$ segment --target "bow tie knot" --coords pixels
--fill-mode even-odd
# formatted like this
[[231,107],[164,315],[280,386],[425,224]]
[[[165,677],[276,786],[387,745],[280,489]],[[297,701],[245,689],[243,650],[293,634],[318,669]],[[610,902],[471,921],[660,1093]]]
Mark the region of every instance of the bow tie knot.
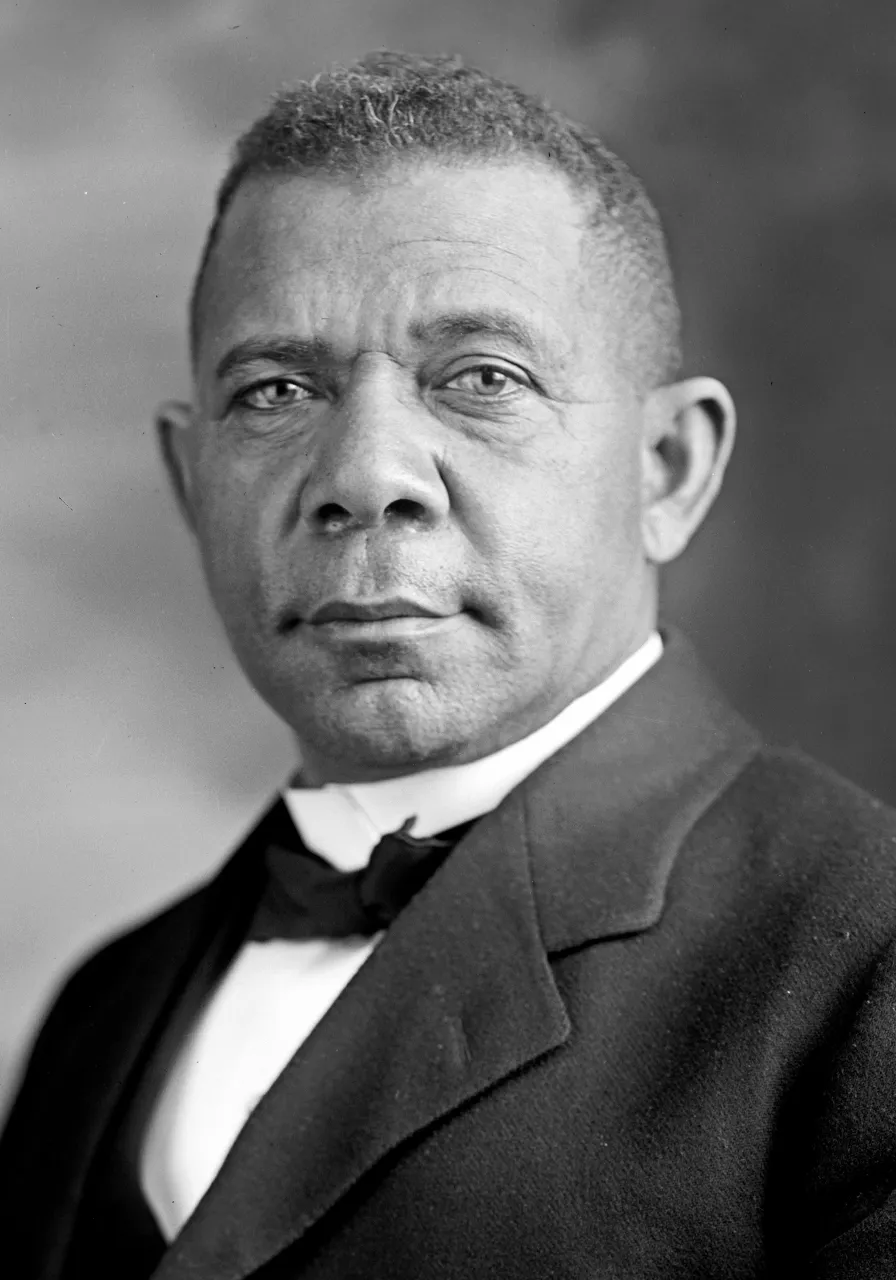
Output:
[[388,927],[415,894],[422,888],[473,823],[467,822],[433,837],[417,838],[408,833],[416,818],[409,817],[398,831],[385,835],[374,848],[367,866],[359,871],[342,872],[306,848],[284,807],[283,820],[265,852],[267,883],[249,931],[249,940],[260,941],[282,938],[297,940],[318,937],[346,937],[358,934],[369,936]]

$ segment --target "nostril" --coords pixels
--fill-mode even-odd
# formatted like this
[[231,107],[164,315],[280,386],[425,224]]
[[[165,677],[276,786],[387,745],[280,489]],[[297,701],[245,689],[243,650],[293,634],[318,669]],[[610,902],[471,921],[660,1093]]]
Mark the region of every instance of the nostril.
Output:
[[314,518],[317,527],[330,532],[340,532],[351,526],[364,524],[369,527],[379,522],[378,520],[420,523],[426,519],[426,507],[418,501],[406,497],[389,502],[384,508],[379,508],[383,514],[377,519],[377,508],[374,504],[366,513],[367,519],[363,520],[360,512],[354,516],[350,510],[338,503],[332,502],[324,503],[316,510]]
[[338,503],[323,503],[316,513],[316,520],[319,525],[331,528],[342,527],[350,518],[350,513]]
[[385,510],[385,517],[419,521],[424,519],[426,513],[423,504],[411,499],[398,499],[388,504]]

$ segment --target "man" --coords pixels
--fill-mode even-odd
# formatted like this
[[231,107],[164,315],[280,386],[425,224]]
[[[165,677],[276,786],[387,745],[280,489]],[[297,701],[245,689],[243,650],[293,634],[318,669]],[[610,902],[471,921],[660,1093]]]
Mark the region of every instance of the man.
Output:
[[657,569],[682,551],[715,497],[731,449],[735,416],[727,392],[711,378],[681,378],[677,307],[658,218],[638,182],[597,139],[517,90],[456,63],[383,54],[285,93],[241,141],[222,189],[191,303],[195,397],[158,414],[164,457],[235,653],[256,689],[296,732],[299,775],[212,883],[101,951],[68,982],[39,1037],[0,1155],[5,1246],[15,1277],[146,1277],[167,1280],[316,1277],[880,1277],[896,1275],[896,875],[896,821],[872,799],[795,754],[769,752],[714,691],[682,637],[657,629]]

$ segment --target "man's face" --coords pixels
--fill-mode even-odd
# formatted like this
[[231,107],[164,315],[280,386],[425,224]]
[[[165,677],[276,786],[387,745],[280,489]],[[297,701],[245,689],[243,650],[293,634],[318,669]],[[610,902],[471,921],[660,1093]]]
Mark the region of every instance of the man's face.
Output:
[[559,174],[523,162],[464,166],[400,165],[368,180],[279,177],[248,180],[229,209],[203,292],[194,422],[176,444],[210,589],[235,651],[254,687],[298,735],[308,783],[369,779],[477,758],[526,735],[599,680],[646,637],[654,616],[654,583],[641,544],[641,404],[617,366],[613,310],[601,306],[600,279],[582,205]]

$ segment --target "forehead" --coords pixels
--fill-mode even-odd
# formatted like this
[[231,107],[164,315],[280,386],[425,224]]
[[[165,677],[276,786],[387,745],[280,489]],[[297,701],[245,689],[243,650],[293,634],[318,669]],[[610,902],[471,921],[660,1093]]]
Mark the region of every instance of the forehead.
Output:
[[562,174],[536,162],[448,164],[405,163],[358,178],[277,175],[250,179],[239,189],[225,217],[202,292],[200,363],[214,362],[226,347],[261,331],[302,332],[338,349],[398,349],[421,327],[455,310],[516,312],[570,353],[579,345],[586,309],[583,286],[587,209]]

